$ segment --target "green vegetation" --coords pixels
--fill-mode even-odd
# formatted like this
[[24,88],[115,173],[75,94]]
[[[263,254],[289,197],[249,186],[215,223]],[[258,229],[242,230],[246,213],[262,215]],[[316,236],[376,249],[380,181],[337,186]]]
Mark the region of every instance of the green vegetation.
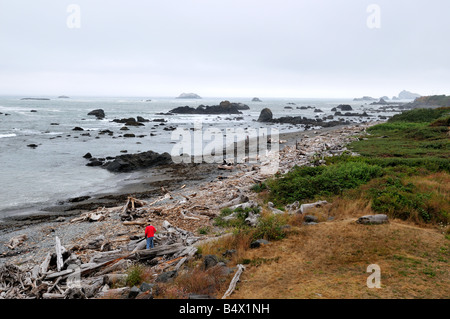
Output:
[[432,96],[425,96],[417,98],[412,104],[416,106],[434,106],[449,107],[450,105],[450,96],[442,95],[436,95]]
[[[221,211],[219,216],[215,218],[214,223],[217,226],[234,229],[236,234],[245,234],[253,240],[263,238],[269,240],[279,240],[285,237],[286,235],[285,225],[287,224],[286,216],[269,214],[261,214],[260,209],[258,208],[237,208],[233,210],[226,208]],[[246,224],[245,220],[249,215],[251,213],[256,214],[260,214],[260,218],[256,227],[251,227]],[[231,218],[224,218],[231,215],[234,214]]]
[[327,197],[340,194],[345,190],[355,188],[382,174],[381,167],[361,162],[343,162],[341,163],[327,166],[309,167],[295,167],[293,170],[282,177],[268,182],[272,198],[275,204],[286,204],[291,203],[297,200],[313,199],[317,197]]
[[[392,117],[388,122],[392,123],[397,122],[404,122],[423,123],[430,122],[448,114],[450,111],[450,96],[446,98],[444,104],[448,104],[447,107],[443,107],[432,109],[431,108],[427,109],[416,109],[398,114]],[[430,102],[431,105],[434,102]],[[435,104],[440,103],[439,101]]]
[[374,126],[368,129],[369,135],[351,144],[350,148],[362,156],[345,155],[327,158],[325,166],[309,167],[296,167],[283,176],[278,176],[266,182],[269,192],[268,199],[278,205],[283,205],[298,201],[303,202],[325,198],[330,200],[339,195],[352,196],[370,201],[372,210],[379,213],[386,213],[395,218],[410,219],[419,223],[450,223],[449,191],[450,177],[450,143],[448,126],[450,107],[442,107],[435,109],[416,109],[394,116],[386,123]]
[[125,284],[131,287],[139,284],[143,282],[145,268],[143,266],[138,264],[131,267],[127,270],[127,275]]
[[[238,208],[232,210],[229,208],[224,208],[219,216],[214,219],[214,225],[222,227],[229,227],[242,228],[246,226],[245,220],[249,215],[250,211],[255,214],[259,214],[260,212],[258,208],[244,208],[246,209]],[[224,218],[234,214],[233,218]]]

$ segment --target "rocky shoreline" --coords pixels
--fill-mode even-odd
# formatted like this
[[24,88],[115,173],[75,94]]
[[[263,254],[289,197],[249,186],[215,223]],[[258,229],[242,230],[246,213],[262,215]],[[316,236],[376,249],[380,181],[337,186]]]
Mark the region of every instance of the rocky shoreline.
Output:
[[[143,238],[143,225],[150,221],[160,230],[167,224],[194,235],[200,227],[212,226],[213,218],[217,216],[222,208],[256,199],[256,194],[249,189],[256,183],[262,182],[273,175],[264,173],[263,168],[271,162],[259,164],[246,163],[234,165],[225,170],[216,164],[194,164],[180,167],[168,178],[170,167],[165,167],[166,178],[157,181],[153,180],[153,190],[149,190],[149,185],[139,182],[111,196],[109,206],[93,198],[72,199],[67,205],[78,208],[65,215],[55,211],[51,218],[25,217],[20,220],[11,220],[0,229],[0,264],[14,264],[23,269],[31,269],[42,262],[48,253],[54,251],[55,237],[61,239],[61,244],[74,254],[86,262],[94,255],[99,253],[99,247],[85,248],[97,238],[101,238],[101,246],[108,244],[108,249],[104,252],[124,251],[125,247]],[[285,173],[295,165],[318,165],[323,157],[340,154],[346,150],[346,144],[354,140],[356,135],[364,132],[367,127],[376,123],[348,125],[284,134],[280,135],[280,158],[278,172]],[[124,220],[123,212],[128,212],[130,194],[138,202],[140,197],[146,199],[131,221]],[[7,247],[12,240],[21,236],[25,239],[12,249]],[[89,222],[82,218],[93,214],[97,217]],[[190,235],[196,237],[195,241],[206,239],[207,236]],[[84,247],[80,254],[73,247]],[[87,214],[79,214],[87,208],[91,211]],[[159,236],[165,236],[168,232],[162,231]],[[166,243],[159,237],[159,244]],[[73,222],[81,217],[82,222]],[[213,233],[220,234],[219,228]],[[90,201],[91,205],[83,206]]]

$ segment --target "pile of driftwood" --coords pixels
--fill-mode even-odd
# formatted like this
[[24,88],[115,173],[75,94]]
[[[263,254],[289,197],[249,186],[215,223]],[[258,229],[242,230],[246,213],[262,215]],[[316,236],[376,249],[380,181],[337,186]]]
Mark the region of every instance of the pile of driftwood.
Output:
[[107,241],[100,236],[84,246],[74,246],[69,249],[62,246],[59,238],[55,237],[54,252],[49,252],[43,262],[28,269],[23,269],[11,264],[6,264],[0,267],[0,299],[52,299],[95,298],[102,295],[110,289],[112,277],[118,276],[127,277],[124,273],[129,266],[135,263],[145,263],[151,266],[156,276],[169,269],[177,271],[186,261],[193,257],[197,250],[193,245],[199,238],[195,237],[192,233],[176,227],[165,221],[163,225],[163,229],[159,230],[155,237],[155,247],[147,250],[145,238],[133,240],[113,251]]

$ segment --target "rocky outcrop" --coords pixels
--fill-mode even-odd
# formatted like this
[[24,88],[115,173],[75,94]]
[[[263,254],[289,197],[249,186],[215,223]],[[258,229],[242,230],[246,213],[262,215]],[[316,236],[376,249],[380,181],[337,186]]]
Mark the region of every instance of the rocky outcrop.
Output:
[[220,102],[219,106],[220,105],[222,107],[235,107],[239,110],[249,110],[250,108],[249,106],[243,103],[234,103],[227,100]]
[[169,113],[180,114],[243,114],[239,110],[238,103],[231,103],[227,101],[223,101],[220,105],[207,106],[201,105],[196,108],[187,106],[178,107],[169,111]]
[[95,110],[94,110],[88,113],[87,115],[91,115],[96,116],[97,119],[101,119],[105,118],[105,113],[103,109],[97,109]]
[[374,102],[369,105],[388,105],[389,103],[384,100],[386,99],[380,98],[381,99],[377,102]]
[[261,112],[259,118],[258,117],[258,122],[271,122],[273,120],[273,116],[272,111],[268,108],[264,108]]
[[112,172],[126,172],[158,166],[165,165],[173,163],[170,154],[166,152],[161,154],[152,151],[148,151],[142,153],[121,155],[116,157],[111,162],[105,163],[102,167]]
[[263,101],[258,98],[259,97],[254,97],[252,100],[252,102],[261,102]]
[[342,111],[352,111],[353,109],[350,105],[344,104],[340,104],[342,105],[338,105],[336,108],[341,110]]
[[184,93],[180,94],[177,98],[178,99],[200,99],[202,98],[198,95],[194,93]]
[[[262,110],[258,119],[258,122],[266,122],[284,124],[291,124],[298,125],[303,124],[301,125],[316,126],[329,127],[346,124],[350,123],[347,121],[329,121],[327,122],[319,118],[315,119],[309,119],[305,117],[299,116],[294,117],[290,116],[282,117],[275,119],[274,120],[273,115],[269,107]],[[341,112],[336,112],[339,113]]]
[[403,90],[403,91],[399,93],[398,98],[401,99],[409,99],[413,100],[417,98],[421,97],[421,95],[416,93],[408,92],[410,91]]
[[127,126],[144,126],[144,124],[140,121],[136,120],[136,119],[131,117],[131,118],[114,119],[113,122],[118,123],[122,123],[126,125]]

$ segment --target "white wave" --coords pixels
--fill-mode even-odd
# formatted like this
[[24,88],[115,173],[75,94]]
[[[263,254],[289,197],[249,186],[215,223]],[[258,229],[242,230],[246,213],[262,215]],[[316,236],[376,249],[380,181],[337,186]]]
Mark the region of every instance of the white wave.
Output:
[[13,133],[8,133],[10,134],[0,134],[0,138],[4,138],[13,137],[17,136],[17,135]]

